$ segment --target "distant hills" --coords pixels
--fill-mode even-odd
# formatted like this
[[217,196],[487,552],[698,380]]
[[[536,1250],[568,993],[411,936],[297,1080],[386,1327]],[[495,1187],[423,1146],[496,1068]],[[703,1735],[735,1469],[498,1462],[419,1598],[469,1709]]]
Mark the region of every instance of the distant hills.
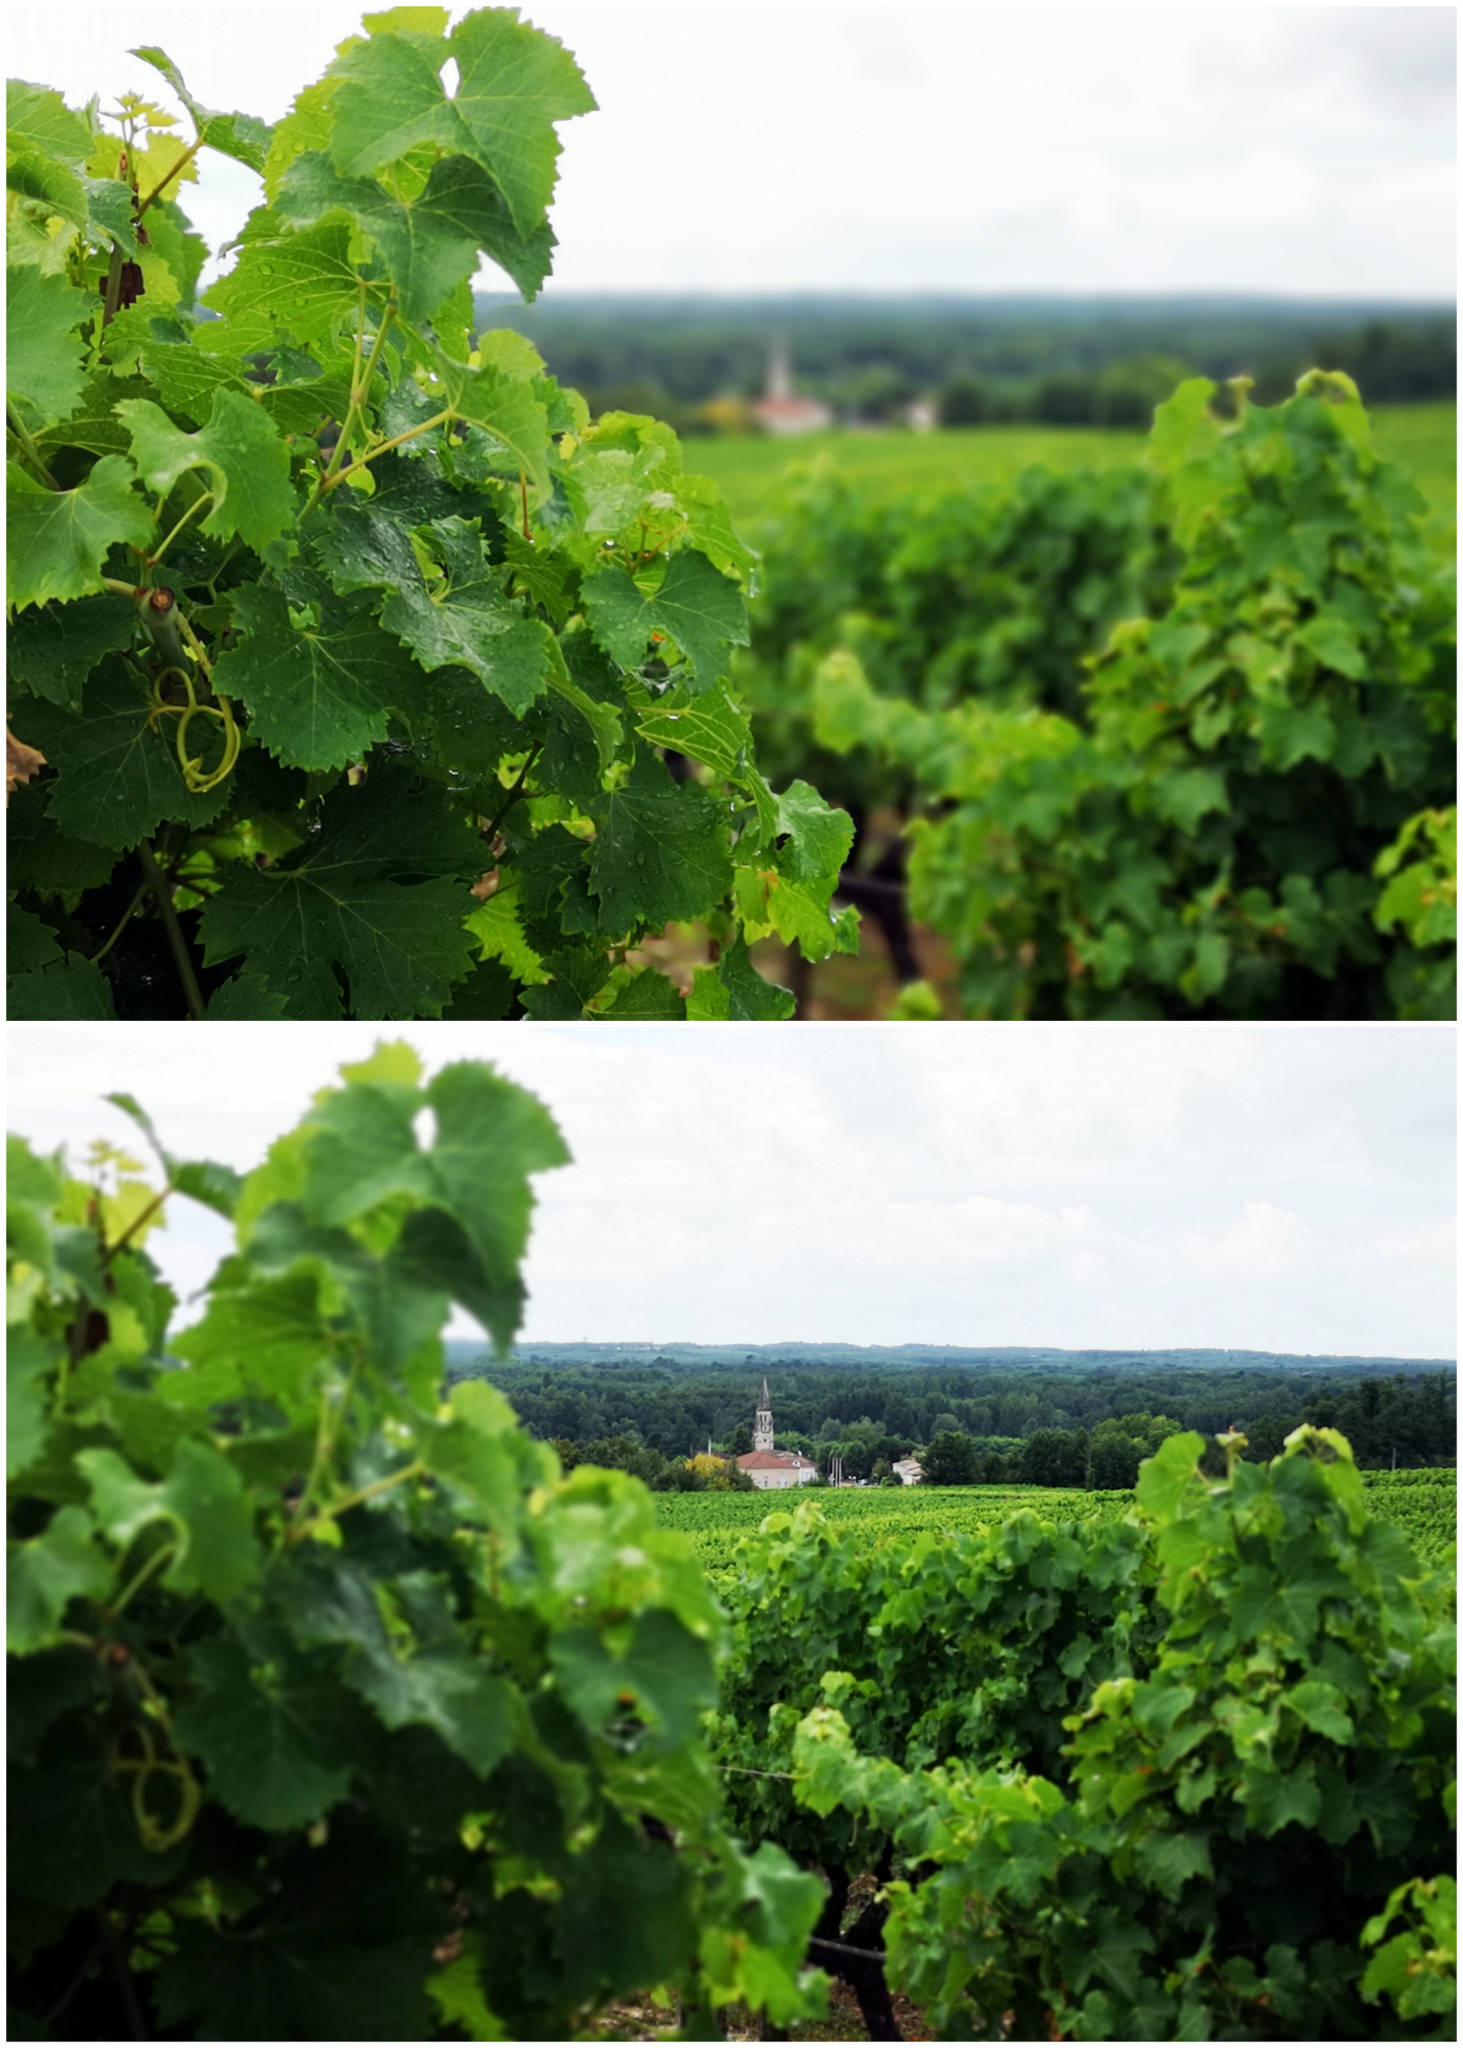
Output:
[[763,390],[773,337],[787,344],[797,390],[873,420],[911,395],[973,380],[982,386],[993,417],[1012,411],[1031,418],[1077,405],[1081,389],[1143,364],[1219,377],[1249,374],[1263,403],[1286,393],[1301,370],[1315,365],[1349,372],[1370,402],[1451,398],[1457,377],[1454,304],[1408,304],[1235,295],[1096,296],[1088,295],[863,295],[843,293],[743,297],[557,293],[552,290],[531,307],[506,294],[476,294],[477,324],[515,327],[534,339],[555,376],[585,391],[598,411],[612,401],[696,405],[718,397],[751,398]]
[[[934,1370],[993,1374],[1107,1373],[1143,1377],[1156,1371],[1205,1373],[1245,1371],[1342,1377],[1436,1372],[1454,1367],[1454,1359],[1420,1359],[1378,1355],[1288,1354],[1226,1349],[1078,1350],[1043,1347],[949,1347],[911,1343],[895,1347],[866,1347],[843,1342],[711,1345],[677,1342],[626,1342],[618,1343],[528,1343],[514,1350],[512,1366],[572,1370],[647,1368],[699,1376],[768,1371],[780,1364],[806,1372],[914,1373]],[[448,1340],[449,1370],[456,1373],[485,1356],[489,1347],[477,1340]]]

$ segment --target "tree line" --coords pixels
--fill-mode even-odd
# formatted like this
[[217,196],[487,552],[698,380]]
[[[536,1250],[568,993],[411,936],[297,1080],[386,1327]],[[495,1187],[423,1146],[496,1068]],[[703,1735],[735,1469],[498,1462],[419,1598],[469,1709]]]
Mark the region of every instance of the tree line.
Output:
[[858,422],[892,421],[915,396],[934,396],[943,425],[1005,420],[1144,427],[1158,401],[1185,375],[1252,376],[1258,402],[1275,403],[1313,363],[1348,372],[1375,404],[1452,398],[1457,384],[1454,310],[1233,299],[1075,300],[910,298],[874,302],[819,298],[717,301],[550,295],[529,307],[478,294],[479,323],[515,326],[535,340],[556,376],[583,389],[596,415],[615,409],[655,413],[684,433],[737,424],[733,413],[703,411],[709,400],[751,400],[764,389],[769,346],[776,335],[788,342],[797,388]]
[[[1144,1370],[1115,1369],[859,1372],[788,1366],[777,1373],[773,1402],[778,1449],[803,1451],[825,1473],[836,1456],[848,1478],[883,1480],[897,1459],[919,1454],[928,1483],[1131,1487],[1140,1461],[1169,1436],[1191,1428],[1210,1438],[1234,1426],[1246,1432],[1256,1458],[1277,1455],[1286,1436],[1303,1422],[1342,1430],[1362,1467],[1450,1465],[1456,1457],[1455,1379],[1452,1370],[1308,1372],[1302,1369],[1180,1368],[1163,1365]],[[548,1368],[532,1360],[457,1359],[453,1377],[487,1377],[502,1389],[533,1434],[553,1443],[565,1465],[594,1464],[629,1471],[657,1491],[741,1482],[740,1473],[718,1481],[727,1461],[752,1448],[751,1423],[757,1385],[749,1354],[745,1370],[685,1371],[664,1354],[654,1360]]]

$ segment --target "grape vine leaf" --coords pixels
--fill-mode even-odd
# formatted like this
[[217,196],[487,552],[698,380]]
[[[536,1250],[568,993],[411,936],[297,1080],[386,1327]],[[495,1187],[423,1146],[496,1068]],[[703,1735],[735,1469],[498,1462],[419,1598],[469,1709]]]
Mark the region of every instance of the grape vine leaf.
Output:
[[233,269],[204,292],[204,303],[224,316],[219,321],[199,323],[196,344],[213,354],[243,355],[272,349],[283,330],[303,344],[332,342],[342,322],[357,309],[359,272],[349,253],[351,230],[346,223],[332,221],[310,230],[266,240],[267,224],[258,225],[258,239],[245,239]]
[[53,706],[34,701],[27,722],[58,776],[50,788],[48,816],[73,837],[117,850],[134,845],[165,820],[181,820],[197,827],[208,823],[229,799],[224,787],[200,794],[189,791],[181,778],[170,721],[159,719],[160,731],[149,724],[150,701],[144,686],[118,665],[108,661],[89,681],[83,717],[71,718]]
[[[296,623],[284,594],[263,584],[243,584],[231,594],[234,617],[242,636],[237,646],[220,654],[214,669],[217,690],[249,706],[251,734],[281,760],[317,773],[357,761],[387,732],[389,708],[411,704],[423,678],[414,661],[378,632],[371,599],[358,595],[336,598],[321,584],[312,619],[305,615]],[[312,586],[299,576],[291,586],[305,592]]]
[[91,1021],[116,1018],[116,1010],[111,986],[101,968],[79,953],[68,952],[58,961],[30,971],[6,973],[6,1014],[10,1020]]
[[144,46],[132,50],[130,54],[149,64],[165,78],[192,118],[198,138],[215,151],[238,161],[257,173],[263,173],[270,142],[270,129],[262,120],[239,113],[226,113],[204,107],[190,95],[177,68],[160,48]]
[[6,311],[6,389],[11,402],[20,401],[33,423],[62,420],[78,406],[85,383],[84,346],[77,329],[95,309],[95,303],[62,276],[44,275],[35,265],[7,266]]
[[59,1641],[61,1624],[72,1598],[100,1599],[112,1588],[113,1567],[96,1544],[94,1520],[84,1507],[73,1504],[59,1508],[41,1534],[12,1544],[7,1561],[7,1649],[21,1656]]
[[687,1018],[693,1021],[783,1021],[795,1015],[796,1001],[791,991],[767,981],[758,973],[744,939],[739,936],[714,966],[697,969],[686,1005]]
[[547,412],[531,381],[490,367],[479,369],[457,361],[438,348],[434,353],[433,397],[440,396],[455,418],[481,428],[501,444],[516,465],[543,494],[551,488],[548,469],[549,428]]
[[675,919],[698,917],[727,892],[732,880],[729,832],[720,803],[695,782],[674,783],[653,755],[642,755],[620,787],[604,795],[594,810],[596,833],[590,862],[589,891],[599,899],[602,927],[610,933],[627,932],[643,922],[656,929]]
[[457,286],[475,275],[480,248],[502,264],[529,299],[540,289],[551,263],[553,238],[545,222],[528,242],[516,234],[499,190],[476,164],[460,156],[435,163],[422,192],[415,198],[396,198],[372,178],[341,178],[325,151],[312,151],[296,156],[279,182],[275,206],[280,217],[299,227],[312,226],[339,208],[375,242],[395,285],[401,309],[408,322],[429,320]]
[[[556,39],[519,21],[514,10],[489,8],[469,15],[444,41],[380,32],[348,49],[329,69],[340,81],[331,154],[342,175],[373,175],[424,141],[438,143],[445,152],[467,155],[489,173],[503,192],[517,233],[526,237],[540,223],[553,194],[559,145],[552,123],[594,110],[596,104],[573,58]],[[449,57],[457,62],[459,90],[449,100],[439,74]]]
[[506,594],[504,574],[485,560],[478,532],[462,519],[435,521],[420,530],[439,562],[445,581],[429,590],[419,568],[393,590],[382,608],[382,623],[415,655],[422,668],[429,671],[448,666],[466,667],[518,715],[547,687],[551,668],[550,631],[544,622],[530,616]]
[[347,981],[355,1014],[381,1018],[435,1015],[473,962],[473,943],[461,920],[470,903],[466,881],[483,867],[480,840],[432,791],[415,794],[389,768],[371,773],[361,788],[344,788],[325,801],[322,832],[292,864],[245,872],[202,912],[201,925],[208,965],[243,954],[272,988],[287,995],[293,1016],[333,1018],[343,1013],[342,991],[337,972]]
[[352,1768],[336,1762],[334,1685],[297,1659],[281,1671],[279,1658],[271,1659],[272,1673],[254,1667],[237,1636],[218,1636],[194,1646],[189,1662],[197,1690],[174,1717],[177,1739],[206,1763],[208,1792],[247,1825],[280,1830],[310,1825],[346,1796]]
[[81,485],[69,490],[51,490],[14,461],[8,465],[7,595],[10,606],[37,604],[53,598],[65,600],[94,593],[102,587],[102,564],[111,546],[121,543],[141,547],[153,534],[153,518],[145,501],[134,491],[132,466],[120,455],[106,455],[97,462]]
[[658,699],[652,712],[641,716],[636,730],[652,744],[677,751],[699,761],[725,777],[734,777],[745,765],[753,747],[748,714],[732,703],[723,690],[717,689],[688,700],[678,694]]
[[25,609],[13,622],[6,637],[6,663],[8,675],[30,693],[72,713],[81,708],[83,682],[107,654],[129,647],[137,631],[137,616],[129,604],[110,594],[102,594],[61,605]]
[[658,589],[645,596],[627,574],[617,568],[604,568],[585,580],[582,592],[585,611],[595,636],[607,653],[624,667],[633,668],[643,660],[654,630],[672,639],[690,661],[691,679],[685,686],[688,691],[706,690],[726,674],[730,647],[748,644],[747,606],[738,585],[694,549],[683,549],[671,558]]
[[206,468],[212,479],[213,503],[200,522],[201,531],[219,539],[239,537],[249,546],[261,550],[293,524],[297,507],[289,479],[290,453],[266,412],[242,392],[222,386],[214,389],[208,425],[191,435],[182,431],[150,400],[124,400],[114,408],[129,431],[133,464],[148,489],[166,494],[191,469]]
[[93,138],[90,126],[80,115],[67,107],[61,93],[14,79],[7,81],[7,137],[10,145],[29,144],[42,154],[79,167],[89,154]]

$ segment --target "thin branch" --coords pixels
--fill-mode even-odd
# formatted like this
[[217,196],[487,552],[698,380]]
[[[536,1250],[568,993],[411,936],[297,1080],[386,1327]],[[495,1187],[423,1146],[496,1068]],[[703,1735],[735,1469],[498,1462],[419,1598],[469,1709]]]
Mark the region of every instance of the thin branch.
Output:
[[136,217],[140,222],[141,217],[204,145],[204,139],[201,133],[194,142],[178,159],[148,195],[137,204]]
[[190,953],[173,904],[170,890],[159,868],[149,843],[145,839],[138,843],[137,855],[144,874],[154,894],[191,1017],[195,1020],[203,1019],[205,1006]]
[[60,486],[56,482],[30,435],[13,409],[7,406],[7,427],[20,444],[24,455],[42,481],[52,490],[59,490]]

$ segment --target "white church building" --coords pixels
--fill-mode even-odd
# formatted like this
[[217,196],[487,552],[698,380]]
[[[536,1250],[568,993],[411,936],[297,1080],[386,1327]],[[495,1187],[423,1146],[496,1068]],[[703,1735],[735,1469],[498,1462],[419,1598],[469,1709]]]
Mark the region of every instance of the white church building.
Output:
[[769,1390],[765,1376],[754,1426],[754,1449],[736,1459],[737,1466],[749,1475],[756,1489],[786,1488],[808,1483],[817,1476],[817,1465],[798,1452],[778,1453],[775,1449],[774,1432]]

